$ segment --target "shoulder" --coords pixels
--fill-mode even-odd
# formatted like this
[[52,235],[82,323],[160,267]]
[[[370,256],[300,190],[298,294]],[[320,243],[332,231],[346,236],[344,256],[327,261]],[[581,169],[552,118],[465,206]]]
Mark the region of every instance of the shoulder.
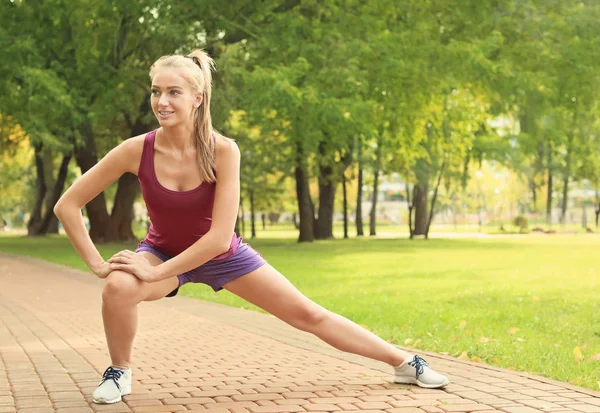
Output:
[[147,133],[140,135],[136,136],[126,139],[118,145],[120,146],[122,151],[127,153],[130,155],[141,154],[143,150],[145,139]]
[[234,140],[223,136],[219,134],[216,134],[215,145],[215,153],[217,165],[221,161],[235,161],[239,162],[240,158],[240,151],[235,141]]
[[112,157],[117,158],[117,161],[121,163],[126,171],[137,174],[144,147],[145,138],[147,133],[132,137],[124,140],[111,151]]

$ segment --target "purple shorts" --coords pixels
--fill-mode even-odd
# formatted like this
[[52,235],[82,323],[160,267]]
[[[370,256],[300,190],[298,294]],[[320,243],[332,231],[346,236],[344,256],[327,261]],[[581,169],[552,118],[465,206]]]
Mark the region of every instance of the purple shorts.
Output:
[[[240,238],[238,247],[234,254],[224,259],[209,261],[199,267],[184,273],[178,275],[179,285],[177,288],[167,295],[167,297],[175,296],[181,286],[189,282],[196,283],[203,283],[209,285],[216,292],[221,290],[224,284],[251,272],[259,268],[266,263],[262,256],[247,244],[242,242]],[[136,249],[136,252],[146,251],[151,253],[163,261],[173,258],[165,253],[156,249],[145,241],[141,241]]]

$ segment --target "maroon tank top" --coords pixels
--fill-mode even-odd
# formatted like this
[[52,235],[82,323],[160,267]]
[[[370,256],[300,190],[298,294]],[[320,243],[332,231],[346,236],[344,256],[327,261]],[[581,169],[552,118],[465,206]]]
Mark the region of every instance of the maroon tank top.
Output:
[[[138,174],[142,195],[145,202],[151,223],[148,233],[144,241],[159,250],[163,251],[171,256],[176,256],[188,248],[209,231],[212,221],[212,214],[216,184],[205,182],[193,190],[185,191],[176,191],[165,188],[159,182],[156,176],[154,164],[154,146],[156,130],[147,133],[144,142],[144,146]],[[223,259],[233,255],[238,245],[238,236],[233,232],[229,250],[213,259]]]

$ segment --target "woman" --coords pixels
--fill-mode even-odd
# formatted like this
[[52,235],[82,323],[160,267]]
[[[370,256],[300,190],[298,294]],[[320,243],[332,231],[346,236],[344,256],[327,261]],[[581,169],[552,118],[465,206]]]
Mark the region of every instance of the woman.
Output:
[[[240,194],[240,151],[233,141],[215,133],[212,127],[210,111],[212,58],[198,49],[187,56],[173,55],[160,57],[151,67],[151,106],[160,126],[157,130],[124,141],[75,182],[64,194],[55,207],[55,211],[75,249],[88,266],[98,277],[106,279],[102,295],[102,314],[111,362],[93,396],[94,403],[115,403],[131,392],[131,352],[137,324],[137,304],[175,295],[182,284],[189,282],[201,282],[209,285],[216,291],[225,289],[260,307],[296,328],[312,333],[336,348],[388,363],[395,368],[395,382],[434,388],[447,385],[448,379],[430,369],[423,359],[404,352],[350,321],[319,306],[300,293],[295,287],[234,233]],[[146,237],[134,252],[125,250],[105,261],[92,242],[84,225],[81,208],[127,171],[137,175],[152,224]]]

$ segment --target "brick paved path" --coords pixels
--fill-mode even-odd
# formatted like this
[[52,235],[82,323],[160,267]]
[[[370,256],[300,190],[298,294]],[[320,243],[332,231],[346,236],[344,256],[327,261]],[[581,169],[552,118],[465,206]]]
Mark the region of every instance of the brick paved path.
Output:
[[427,360],[453,381],[443,390],[429,390],[392,384],[390,370],[386,365],[336,351],[309,335],[295,330],[271,316],[180,297],[141,304],[139,332],[135,344],[133,393],[116,405],[96,405],[89,402],[101,374],[109,363],[100,314],[100,293],[103,282],[89,274],[36,260],[0,255],[0,413],[174,412],[183,411],[224,413],[311,412],[351,411],[400,413],[501,412],[509,413],[560,412],[600,412],[600,394],[537,377],[507,371],[427,353]]

